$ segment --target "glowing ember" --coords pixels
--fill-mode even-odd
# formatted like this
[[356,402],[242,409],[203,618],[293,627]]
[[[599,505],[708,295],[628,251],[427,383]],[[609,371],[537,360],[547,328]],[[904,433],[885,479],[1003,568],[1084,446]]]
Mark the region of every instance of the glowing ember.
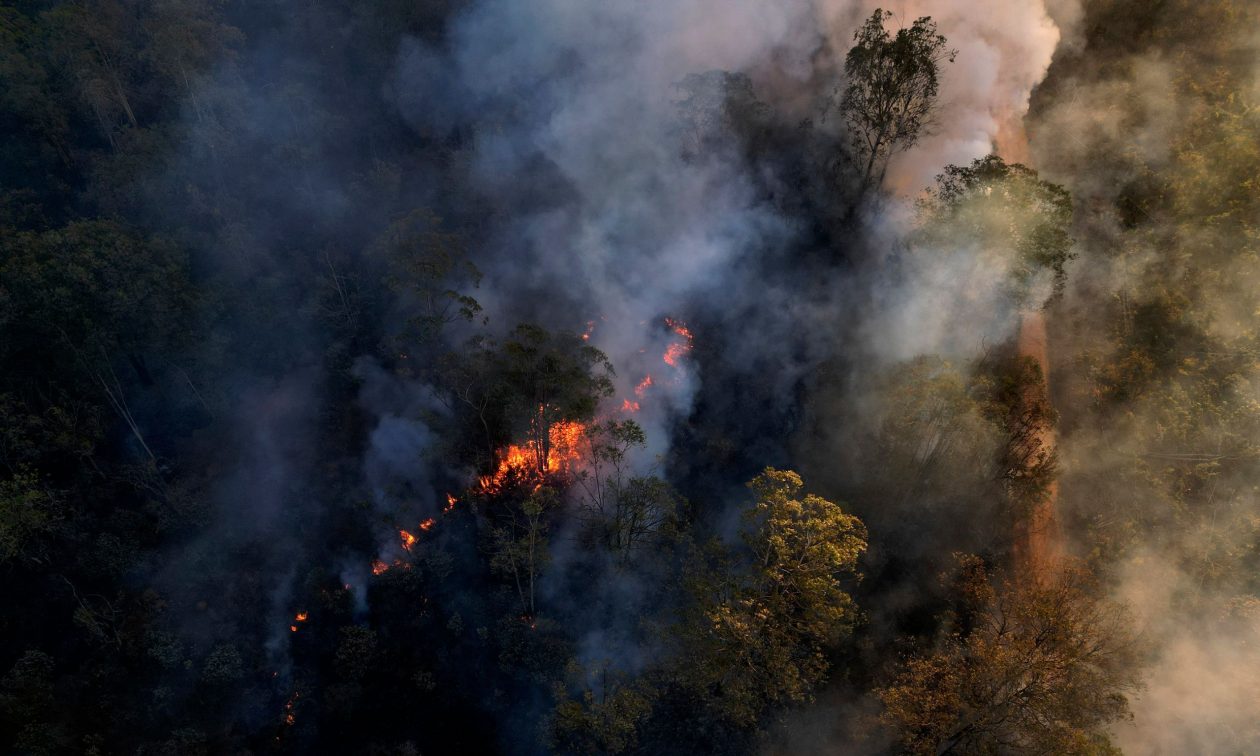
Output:
[[589,341],[590,337],[594,330],[596,325],[595,321],[588,321],[586,329],[582,335],[582,341]]
[[383,561],[378,559],[373,561],[372,566],[372,571],[373,575],[380,575],[387,571],[390,567]]
[[428,531],[434,526],[435,522],[434,518],[429,518],[419,523],[419,529],[423,531]]
[[308,612],[298,612],[295,617],[296,622],[304,622],[308,619]]
[[295,706],[296,700],[300,697],[300,693],[294,692],[290,698],[286,702],[284,706],[284,715],[283,720],[285,725],[292,726],[295,721]]
[[458,503],[458,499],[451,493],[446,493],[447,501],[447,505],[443,509],[443,513],[448,513],[454,510],[456,504]]

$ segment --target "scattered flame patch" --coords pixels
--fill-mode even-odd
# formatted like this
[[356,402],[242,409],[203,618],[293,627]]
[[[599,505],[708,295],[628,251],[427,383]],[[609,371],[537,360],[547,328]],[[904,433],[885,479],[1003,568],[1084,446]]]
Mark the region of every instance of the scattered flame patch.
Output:
[[284,710],[283,721],[286,726],[292,726],[295,722],[295,704],[300,695],[296,690],[286,702],[284,706]]
[[430,531],[435,524],[434,518],[429,518],[419,523],[418,527],[422,531]]
[[623,400],[622,411],[628,413],[634,413],[639,411],[641,407],[640,403],[636,401],[632,402],[627,399]]
[[653,377],[649,374],[644,377],[635,388],[635,394],[641,398],[649,387],[650,388],[653,384]]
[[308,619],[308,613],[304,611],[298,611],[294,618],[294,623],[290,625],[290,631],[295,633],[299,630],[298,625],[304,622]]
[[405,530],[400,530],[399,532],[403,549],[409,552],[411,551],[417,540],[416,536]]
[[669,344],[663,357],[663,361],[672,367],[677,367],[679,361],[693,349],[694,336],[688,327],[680,321],[670,318],[665,318],[665,325],[672,330],[676,336],[681,337],[680,341],[676,340]]
[[442,510],[444,514],[453,511],[459,500],[451,493],[447,493],[446,496],[447,500],[447,504]]

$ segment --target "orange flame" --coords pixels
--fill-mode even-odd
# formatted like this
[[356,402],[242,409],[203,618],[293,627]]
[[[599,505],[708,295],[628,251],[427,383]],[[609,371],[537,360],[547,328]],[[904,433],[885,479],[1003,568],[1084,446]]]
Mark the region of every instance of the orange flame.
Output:
[[383,561],[379,559],[373,561],[372,566],[372,571],[373,575],[380,575],[387,571],[390,567]]
[[419,523],[419,529],[422,531],[428,531],[434,526],[435,522],[434,518],[429,518]]
[[458,499],[451,493],[446,493],[447,505],[443,509],[443,513],[448,513],[454,510],[455,506],[458,502]]
[[498,493],[513,479],[531,482],[535,488],[540,487],[547,477],[568,471],[581,461],[581,445],[586,436],[587,426],[581,422],[561,420],[549,425],[545,449],[537,439],[531,439],[519,445],[513,444],[500,452],[498,466],[494,473],[480,478],[480,488],[483,493]]
[[628,413],[638,412],[641,407],[639,401],[632,402],[627,399],[623,400],[622,411]]
[[401,544],[404,549],[405,550],[410,552],[416,541],[416,536],[405,530],[400,530]]
[[635,394],[640,397],[644,396],[645,391],[653,385],[653,380],[650,374],[644,377],[635,388]]
[[675,335],[681,337],[682,341],[671,342],[663,356],[663,361],[676,368],[679,360],[692,350],[694,338],[692,333],[688,327],[680,321],[665,317],[665,325],[673,331]]
[[308,612],[298,612],[295,617],[296,622],[304,622],[308,619]]

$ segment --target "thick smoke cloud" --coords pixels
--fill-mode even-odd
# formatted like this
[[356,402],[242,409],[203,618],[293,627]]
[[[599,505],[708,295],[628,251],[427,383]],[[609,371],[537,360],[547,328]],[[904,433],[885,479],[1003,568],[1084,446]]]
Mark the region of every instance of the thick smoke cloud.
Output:
[[[1114,77],[1071,83],[1072,98],[1051,99],[1031,121],[1032,147],[1025,145],[1024,124],[1030,97],[1058,53],[1081,49],[1082,8],[1072,0],[907,0],[665,1],[632,3],[484,0],[460,10],[442,38],[406,38],[399,46],[386,93],[413,136],[439,143],[458,135],[465,188],[490,210],[471,255],[487,277],[476,294],[500,334],[522,319],[590,334],[617,367],[615,409],[647,374],[655,378],[638,417],[650,438],[641,469],[668,455],[682,425],[706,398],[703,361],[664,365],[660,357],[673,338],[663,319],[700,317],[730,369],[771,375],[773,410],[795,403],[802,382],[836,352],[852,358],[841,370],[850,381],[808,396],[815,405],[840,405],[857,427],[826,432],[811,456],[828,465],[881,418],[867,403],[870,378],[925,353],[965,362],[1009,338],[1017,323],[1002,291],[1012,263],[1007,250],[960,248],[906,251],[903,239],[914,223],[913,199],[948,164],[966,164],[993,151],[1070,184],[1079,206],[1116,201],[1125,167],[1110,149],[1123,133],[1150,166],[1167,161],[1170,130],[1185,112],[1172,90],[1176,64],[1156,54],[1132,54]],[[900,24],[931,15],[959,56],[944,67],[939,111],[930,133],[891,163],[888,184],[897,197],[864,209],[848,250],[828,250],[846,263],[817,277],[791,257],[818,244],[806,221],[767,195],[782,167],[744,161],[735,137],[699,159],[680,150],[679,84],[687,75],[715,70],[746,73],[781,125],[805,120],[835,138],[839,125],[825,114],[855,28],[878,5],[894,11]],[[1178,595],[1196,590],[1185,574],[1146,569],[1156,559],[1146,550],[1128,560],[1116,593],[1139,609],[1157,649],[1149,691],[1120,740],[1138,750],[1211,751],[1213,728],[1243,728],[1260,717],[1252,678],[1240,671],[1236,649],[1255,651],[1260,624],[1221,592],[1207,603],[1228,622],[1200,621],[1179,614]],[[239,438],[248,440],[217,491],[226,514],[193,555],[231,541],[224,529],[266,538],[282,531],[284,509],[305,493],[297,483],[312,474],[320,385],[308,368],[325,344],[315,333],[312,303],[293,296],[294,324],[271,331],[260,353],[282,344],[295,366],[275,385],[245,374]],[[285,250],[290,234],[314,227],[377,274],[352,197],[366,179],[338,162],[336,139],[317,140],[289,172],[243,188],[241,201],[273,207],[274,223],[252,239],[225,225],[201,245],[202,265],[228,270],[235,281],[264,278],[285,266],[313,270],[324,265],[313,250]],[[351,368],[370,429],[358,460],[383,545],[395,543],[390,521],[422,519],[438,512],[448,483],[467,473],[429,466],[437,441],[422,416],[442,411],[422,385],[404,382],[365,359]],[[245,101],[221,104],[230,121],[266,150],[297,133],[323,133],[337,106],[320,99],[316,74],[286,70],[274,79],[309,87],[311,107],[305,114],[275,109],[266,94],[275,81],[255,81]],[[1115,290],[1156,257],[1129,256],[1123,269],[1101,254],[1122,236],[1119,218],[1085,212],[1077,221],[1082,254],[1061,308],[1087,318],[1093,292]],[[607,660],[633,674],[656,649],[626,645],[624,631],[651,588],[628,578],[610,582],[605,603],[625,608],[618,617],[595,616],[579,635],[577,657],[585,663]],[[1065,473],[1097,479],[1113,468],[1114,456],[1095,453],[1151,419],[1138,416],[1100,436],[1066,436]],[[215,166],[213,139],[188,112],[190,143],[202,146],[151,189],[156,198],[186,173],[249,174],[249,165]],[[444,204],[432,166],[412,165],[396,182],[416,205]],[[294,577],[279,565],[300,548],[278,537],[272,593],[278,627],[283,627]],[[835,745],[816,709],[800,714],[792,751],[807,752]],[[542,592],[557,605],[565,601],[564,567],[581,559],[562,550]],[[341,574],[364,612],[366,565],[347,563]],[[826,705],[854,713],[843,722],[869,715],[870,701],[827,700]],[[283,41],[264,42],[278,59],[292,53]],[[1205,689],[1212,705],[1192,704],[1191,687]],[[217,87],[212,75],[198,98],[213,103]],[[171,569],[173,584],[192,569],[182,561]]]
[[[1260,712],[1256,651],[1260,628],[1245,567],[1228,566],[1254,548],[1255,469],[1248,461],[1228,458],[1232,422],[1193,416],[1189,443],[1168,421],[1167,399],[1150,400],[1138,395],[1126,400],[1112,422],[1090,425],[1069,417],[1070,430],[1062,436],[1063,508],[1101,539],[1123,544],[1115,591],[1136,612],[1152,657],[1145,691],[1136,698],[1134,722],[1116,728],[1117,744],[1134,753],[1232,753],[1255,743]],[[1148,209],[1133,199],[1165,180],[1170,195],[1193,190],[1184,175],[1187,151],[1201,150],[1206,162],[1222,158],[1220,143],[1185,141],[1184,125],[1204,112],[1200,94],[1226,74],[1256,83],[1254,31],[1233,26],[1221,27],[1218,12],[1192,32],[1181,8],[1138,19],[1125,17],[1139,30],[1147,23],[1174,30],[1158,44],[1141,34],[1090,50],[1092,66],[1080,65],[1083,39],[1070,36],[1052,73],[1053,86],[1039,96],[1031,123],[1033,165],[1072,191],[1078,208],[1076,234],[1081,255],[1057,314],[1056,355],[1065,409],[1081,399],[1080,366],[1110,338],[1096,325],[1158,293],[1161,280],[1186,281],[1200,266],[1222,271],[1193,296],[1202,298],[1190,325],[1224,344],[1244,344],[1253,314],[1246,289],[1254,283],[1254,266],[1237,259],[1220,259],[1215,250],[1246,248],[1235,227],[1153,202]],[[1202,515],[1196,510],[1174,525],[1166,495],[1133,471],[1150,469],[1152,477],[1177,470],[1176,452],[1220,457]],[[1192,395],[1200,378],[1189,371],[1170,380],[1170,397]],[[1119,522],[1148,522],[1147,529],[1117,537]],[[1099,3],[1093,11],[1119,18],[1120,4]],[[1253,364],[1240,372],[1254,386]],[[1242,387],[1243,402],[1252,401],[1253,390]]]

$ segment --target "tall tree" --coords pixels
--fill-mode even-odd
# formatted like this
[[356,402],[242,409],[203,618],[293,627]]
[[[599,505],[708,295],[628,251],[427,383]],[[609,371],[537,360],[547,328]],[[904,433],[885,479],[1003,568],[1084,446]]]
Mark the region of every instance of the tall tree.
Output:
[[893,683],[877,692],[886,708],[883,718],[910,754],[1060,753],[1065,754],[1113,754],[1101,727],[1129,716],[1128,695],[1138,689],[1138,647],[1124,609],[1100,597],[1091,576],[1082,566],[1066,565],[1054,579],[995,579],[978,556],[961,557],[955,589],[956,603],[945,624],[945,632],[934,649],[909,657]]
[[885,24],[894,14],[877,8],[854,35],[855,44],[847,54],[845,63],[846,85],[834,93],[840,98],[839,110],[849,130],[855,155],[861,164],[860,182],[865,191],[882,183],[891,156],[914,145],[924,129],[930,125],[939,89],[938,75],[941,62],[954,60],[957,51],[947,49],[947,41],[930,17],[917,18],[911,26],[890,34]]
[[857,576],[857,560],[866,547],[866,526],[836,504],[816,495],[803,493],[804,483],[796,473],[768,468],[749,483],[756,502],[745,514],[748,563],[745,570],[719,557],[708,572],[698,572],[692,584],[698,599],[695,611],[683,628],[684,647],[682,679],[722,718],[742,727],[755,723],[770,705],[806,700],[828,670],[827,651],[851,631],[857,610],[843,583]]

